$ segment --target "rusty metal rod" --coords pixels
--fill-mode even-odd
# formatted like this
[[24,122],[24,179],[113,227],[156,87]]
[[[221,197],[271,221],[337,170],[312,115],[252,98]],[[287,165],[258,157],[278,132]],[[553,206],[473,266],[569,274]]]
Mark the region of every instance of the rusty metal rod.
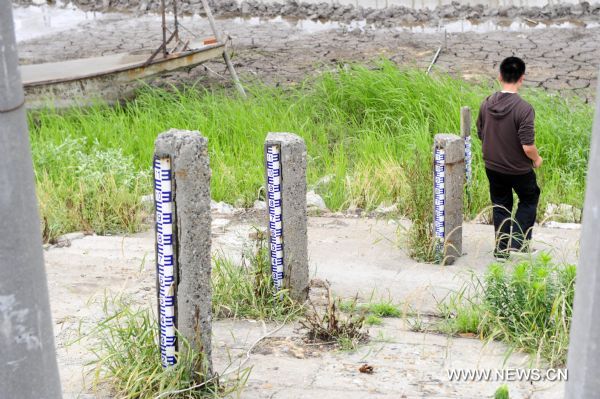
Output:
[[147,66],[151,63],[161,50],[164,50],[164,57],[166,58],[168,54],[167,49],[167,44],[171,42],[175,35],[175,33],[172,33],[169,38],[169,39],[158,47],[146,61],[143,66]]
[[[159,49],[162,47],[163,51],[163,54],[166,58],[167,54],[167,50],[166,31],[167,29],[166,24],[166,17],[165,12],[166,14],[165,5],[165,0],[161,0],[161,4],[162,24],[162,45]],[[157,55],[155,54],[146,62],[148,63]]]
[[[231,61],[225,44],[223,53],[223,57],[226,63],[227,67],[238,90],[243,97],[247,97],[245,91],[242,85]],[[208,19],[216,39],[220,43],[224,43],[220,34],[216,27],[215,21],[209,6],[207,0],[201,0]]]
[[177,5],[177,0],[173,0],[174,19],[175,31],[174,29],[175,35],[175,37],[177,41],[178,43],[180,39],[179,40],[178,24]]

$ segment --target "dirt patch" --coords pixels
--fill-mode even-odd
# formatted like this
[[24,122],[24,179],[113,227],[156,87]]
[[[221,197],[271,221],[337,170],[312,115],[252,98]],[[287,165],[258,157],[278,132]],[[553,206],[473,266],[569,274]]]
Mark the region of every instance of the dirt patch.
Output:
[[263,340],[255,349],[253,352],[255,354],[281,356],[287,356],[299,359],[302,359],[310,357],[321,357],[323,353],[329,351],[337,349],[336,343],[312,343],[301,337],[268,337]]

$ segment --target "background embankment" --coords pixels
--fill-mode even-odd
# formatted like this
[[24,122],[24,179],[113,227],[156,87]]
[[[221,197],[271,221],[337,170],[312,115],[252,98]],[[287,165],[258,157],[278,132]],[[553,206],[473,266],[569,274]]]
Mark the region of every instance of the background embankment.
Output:
[[[491,17],[503,17],[510,18],[521,17],[539,20],[594,17],[600,14],[600,3],[591,4],[586,1],[574,3],[567,1],[549,4],[533,0],[519,6],[513,5],[511,1],[500,3],[491,1],[473,2],[444,1],[441,6],[438,2],[394,0],[385,1],[367,0],[321,2],[316,0],[306,1],[289,0],[283,1],[272,1],[246,0],[239,2],[235,0],[209,0],[213,13],[220,16],[251,16],[274,17],[278,16],[299,18],[322,19],[341,21],[364,20],[379,23],[386,26],[393,26],[399,23],[425,23],[436,24],[443,19],[467,19],[475,21]],[[160,0],[74,0],[70,2],[83,10],[107,12],[113,11],[160,12]],[[201,0],[178,0],[178,8],[182,14],[204,14]],[[15,0],[13,4],[24,5],[38,4],[32,0]],[[167,0],[166,4],[171,8],[171,0]]]

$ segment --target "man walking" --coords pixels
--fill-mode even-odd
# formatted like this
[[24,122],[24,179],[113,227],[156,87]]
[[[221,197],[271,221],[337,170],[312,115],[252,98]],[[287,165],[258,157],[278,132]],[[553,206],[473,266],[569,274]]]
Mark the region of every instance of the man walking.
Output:
[[[479,137],[482,141],[483,157],[490,188],[490,196],[493,207],[493,219],[496,237],[495,257],[506,259],[509,255],[509,251],[529,251],[529,243],[532,237],[532,230],[536,217],[540,192],[533,169],[540,167],[543,161],[535,145],[534,119],[535,115],[534,108],[517,94],[522,85],[526,69],[524,61],[516,57],[508,57],[501,62],[499,80],[502,86],[502,91],[494,93],[482,102],[476,125]],[[514,222],[512,218],[513,201],[513,189],[519,200]]]

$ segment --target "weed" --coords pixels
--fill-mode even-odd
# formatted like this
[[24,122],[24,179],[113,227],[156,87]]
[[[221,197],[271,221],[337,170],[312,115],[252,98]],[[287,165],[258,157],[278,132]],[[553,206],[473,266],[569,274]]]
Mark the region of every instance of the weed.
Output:
[[504,384],[497,389],[494,395],[494,399],[509,399],[509,389],[507,385],[505,384]]
[[33,155],[36,164],[37,188],[45,239],[51,241],[62,233],[75,230],[93,231],[99,234],[122,232],[134,232],[139,230],[145,217],[150,214],[150,210],[144,208],[140,200],[141,196],[149,192],[151,188],[149,174],[135,169],[132,155],[126,156],[118,148],[100,149],[96,142],[89,147],[86,138],[73,139],[69,138],[60,144],[49,143],[45,146],[35,148]]
[[[93,387],[97,389],[104,384],[110,386],[117,397],[125,399],[152,399],[160,395],[164,398],[172,398],[193,399],[218,396],[221,391],[216,380],[207,379],[206,368],[201,354],[194,351],[183,337],[178,335],[179,348],[177,365],[164,369],[162,367],[158,339],[158,326],[156,318],[148,309],[136,309],[124,301],[118,300],[112,305],[115,309],[113,314],[105,307],[105,319],[100,322],[90,335],[95,345],[92,351],[96,358],[87,366],[93,366],[94,372]],[[207,382],[201,389],[188,389],[202,382]],[[187,391],[175,394],[169,392],[186,390]]]
[[244,251],[241,264],[228,259],[221,255],[214,258],[214,266],[212,272],[212,286],[213,290],[212,299],[213,314],[217,317],[247,318],[269,320],[283,320],[300,315],[303,310],[302,306],[291,299],[287,290],[281,290],[275,295],[273,287],[269,254],[264,235],[258,231],[258,237],[254,248]]
[[[363,330],[366,316],[364,312],[352,312],[346,316],[342,315],[338,308],[340,301],[333,298],[329,286],[327,286],[328,296],[327,307],[322,315],[313,304],[311,311],[307,311],[305,318],[299,322],[308,332],[308,339],[313,342],[317,341],[329,343],[335,343],[342,350],[354,350],[360,344],[368,341],[368,333]],[[356,309],[355,305],[352,309]]]
[[[49,237],[73,230],[93,230],[99,232],[135,231],[140,228],[141,217],[140,194],[151,194],[150,173],[154,141],[157,134],[170,128],[198,130],[208,138],[213,173],[211,193],[214,200],[251,206],[264,182],[263,141],[267,131],[292,131],[304,137],[308,148],[307,182],[312,185],[325,176],[332,176],[330,182],[318,189],[330,209],[339,210],[354,205],[369,211],[384,203],[399,204],[398,211],[414,221],[409,238],[414,258],[431,259],[431,144],[434,133],[459,131],[460,106],[468,105],[476,111],[481,100],[489,94],[489,86],[469,84],[446,76],[427,76],[423,72],[399,69],[391,62],[382,62],[377,69],[355,66],[324,74],[295,89],[259,85],[248,88],[249,99],[241,99],[226,90],[206,91],[191,87],[168,91],[148,88],[140,92],[135,101],[113,107],[98,105],[84,109],[76,108],[63,112],[48,110],[30,111],[31,138],[43,221],[48,220]],[[550,95],[532,88],[522,94],[536,109],[536,140],[546,164],[537,174],[542,187],[541,210],[549,202],[582,207],[593,108],[576,99]],[[473,180],[466,215],[474,217],[488,202],[487,187],[479,140],[473,140]]]
[[370,325],[381,325],[383,322],[382,318],[391,317],[400,317],[401,313],[400,309],[390,301],[370,302],[371,303],[357,304],[357,297],[351,300],[338,300],[338,309],[342,312],[350,314],[360,312],[364,313],[365,317],[365,324]]
[[365,324],[368,325],[381,325],[384,323],[383,322],[382,318],[374,314],[368,314],[365,319]]
[[369,313],[374,315],[378,317],[391,317],[396,318],[401,316],[401,311],[397,306],[390,302],[379,302],[367,304],[360,308],[365,310]]
[[492,264],[486,274],[483,283],[476,278],[472,279],[460,290],[449,297],[449,304],[442,305],[441,310],[447,316],[446,331],[457,333],[470,332],[492,339],[502,340],[516,348],[531,353],[545,360],[552,366],[565,364],[573,305],[574,285],[576,270],[574,265],[555,265],[548,254],[542,254],[537,257],[516,264],[509,268],[507,264]]

